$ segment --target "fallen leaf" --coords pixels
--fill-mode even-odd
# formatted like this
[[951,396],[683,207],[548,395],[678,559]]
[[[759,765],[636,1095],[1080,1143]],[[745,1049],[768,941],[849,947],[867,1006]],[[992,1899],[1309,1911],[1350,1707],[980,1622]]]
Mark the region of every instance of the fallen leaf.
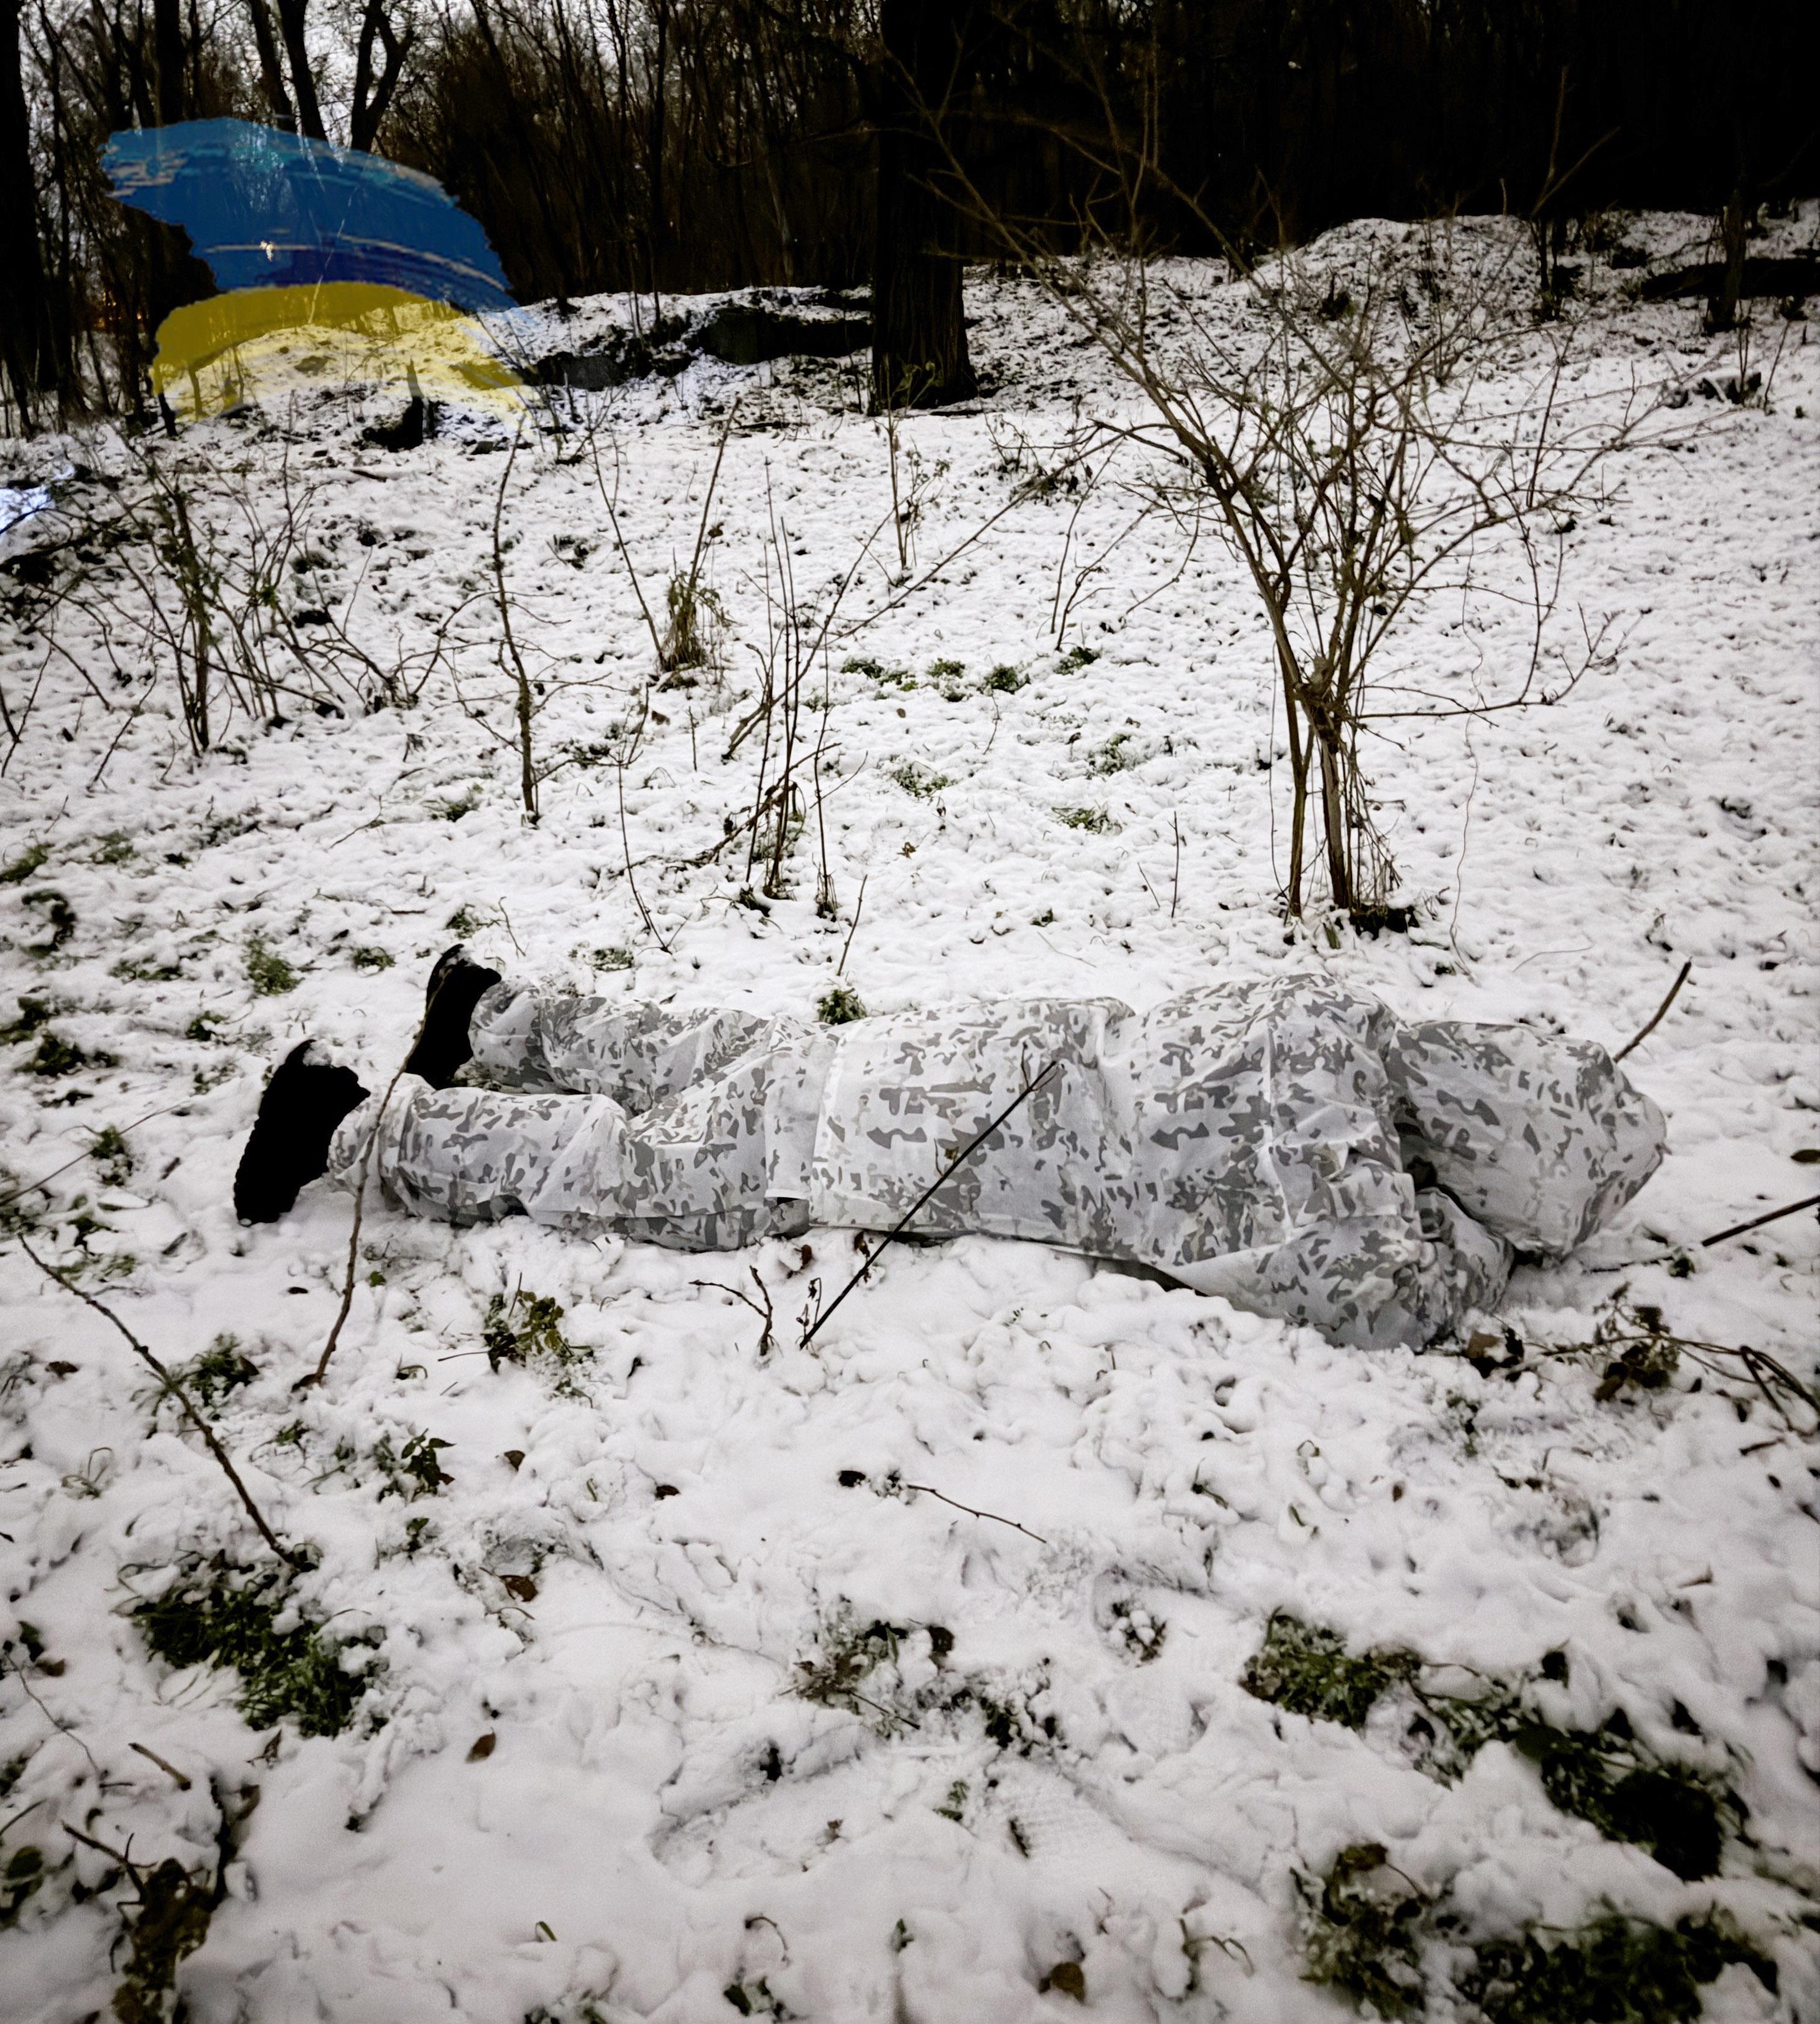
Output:
[[1079,1964],[1071,1962],[1062,1962],[1052,1967],[1039,1984],[1040,1992],[1055,1991],[1066,1994],[1079,2003],[1084,2004],[1086,1998],[1086,1984],[1083,1971]]
[[510,1593],[521,1601],[527,1602],[534,1600],[538,1592],[536,1581],[529,1575],[507,1575],[501,1577],[502,1584]]
[[525,1452],[516,1449],[505,1451],[502,1457],[516,1472],[519,1468],[525,1458]]
[[490,1757],[494,1752],[497,1741],[497,1732],[489,1732],[477,1737],[467,1754],[467,1761],[471,1762],[482,1761]]

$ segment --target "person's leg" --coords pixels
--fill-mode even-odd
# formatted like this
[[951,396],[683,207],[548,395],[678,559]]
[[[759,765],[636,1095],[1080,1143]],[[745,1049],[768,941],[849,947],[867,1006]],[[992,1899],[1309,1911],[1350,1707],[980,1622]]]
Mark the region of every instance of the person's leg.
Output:
[[490,1221],[519,1212],[553,1227],[601,1228],[688,1250],[734,1248],[767,1234],[793,1233],[806,1225],[807,1158],[802,1119],[813,1115],[813,1094],[804,1084],[809,1066],[794,1048],[750,1050],[729,1066],[636,1117],[609,1095],[470,1088],[435,1089],[416,1077],[402,1078],[388,1104],[372,1098],[343,1121],[328,1156],[331,1174],[352,1186],[364,1161],[398,1202],[416,1212],[461,1223]]
[[461,1223],[488,1222],[522,1213],[551,1225],[602,1221],[613,1215],[630,1174],[625,1112],[608,1098],[511,1094],[468,1088],[436,1089],[418,1076],[402,1076],[389,1101],[372,1097],[342,1120],[328,1150],[330,1176],[352,1186],[360,1178],[362,1164],[402,1206],[415,1212]]
[[[505,984],[456,946],[439,960],[429,979],[423,1030],[391,1098],[369,1097],[351,1074],[297,1049],[270,1083],[236,1185],[236,1203],[245,1220],[273,1220],[292,1205],[301,1186],[328,1170],[347,1183],[369,1170],[411,1209],[460,1222],[490,1220],[520,1212],[553,1226],[597,1226],[691,1248],[728,1247],[803,1225],[810,1151],[828,1051],[825,1035],[737,1011],[675,1015],[651,1006],[619,1011],[602,999]],[[450,1086],[469,1049],[494,1089]]]
[[631,1113],[642,1113],[724,1072],[744,1055],[795,1036],[796,1028],[736,1010],[681,1012],[502,981],[481,994],[468,1025],[475,1069],[491,1087],[530,1092],[590,1094],[611,1097]]

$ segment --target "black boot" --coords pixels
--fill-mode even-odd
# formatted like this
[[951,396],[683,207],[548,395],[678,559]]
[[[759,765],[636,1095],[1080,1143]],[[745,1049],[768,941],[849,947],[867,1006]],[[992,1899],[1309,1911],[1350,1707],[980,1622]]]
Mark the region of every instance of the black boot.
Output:
[[336,1126],[369,1094],[350,1070],[313,1058],[314,1042],[306,1041],[293,1050],[271,1075],[237,1172],[233,1196],[237,1214],[243,1223],[272,1223],[291,1209],[303,1186],[327,1172],[328,1145]]
[[438,1089],[449,1087],[457,1070],[472,1056],[468,1025],[477,1002],[486,990],[501,981],[500,973],[469,961],[464,945],[459,943],[444,952],[433,968],[426,986],[426,1008],[423,1029],[405,1065],[405,1072],[420,1076]]

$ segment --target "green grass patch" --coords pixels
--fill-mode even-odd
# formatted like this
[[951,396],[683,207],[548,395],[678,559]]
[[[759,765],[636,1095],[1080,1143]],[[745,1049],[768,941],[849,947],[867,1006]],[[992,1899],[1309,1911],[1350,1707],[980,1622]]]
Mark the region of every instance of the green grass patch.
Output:
[[816,1657],[796,1662],[794,1692],[801,1697],[821,1705],[843,1709],[860,1718],[880,1734],[896,1733],[902,1719],[893,1708],[862,1690],[880,1666],[894,1665],[901,1640],[908,1634],[881,1619],[861,1626],[844,1604],[831,1613],[820,1626]]
[[25,895],[24,904],[43,909],[48,934],[44,940],[28,945],[28,953],[42,959],[55,954],[73,937],[77,924],[77,916],[64,894],[47,888]]
[[1701,1989],[1733,1964],[1748,1967],[1773,1994],[1778,1988],[1778,1971],[1722,1911],[1683,1919],[1671,1927],[1612,1912],[1575,1931],[1525,1930],[1514,1935],[1462,1941],[1458,1912],[1394,1868],[1381,1844],[1362,1843],[1342,1850],[1323,1875],[1296,1876],[1303,1904],[1304,1979],[1336,1989],[1380,2018],[1404,2018],[1424,2011],[1428,1993],[1423,1952],[1428,1942],[1445,1940],[1455,1989],[1481,2024],[1692,2024],[1702,2015]]
[[371,1460],[385,1481],[380,1492],[380,1501],[393,1495],[410,1502],[422,1495],[435,1494],[441,1487],[454,1481],[440,1466],[439,1454],[453,1443],[418,1431],[395,1450],[390,1436],[382,1436],[372,1450]]
[[50,858],[48,846],[40,843],[32,845],[0,871],[0,884],[10,885],[21,884],[31,877]]
[[336,1638],[292,1604],[290,1578],[275,1566],[247,1571],[196,1564],[189,1568],[161,1597],[140,1603],[131,1613],[152,1653],[178,1669],[205,1663],[234,1669],[242,1683],[237,1703],[247,1722],[257,1730],[290,1719],[305,1736],[336,1736],[348,1729],[372,1676],[371,1670],[350,1671],[343,1656],[367,1641]]
[[300,980],[296,971],[286,959],[268,945],[262,937],[256,934],[249,938],[245,952],[245,970],[255,996],[284,996],[295,988]]
[[1418,1663],[1412,1655],[1399,1651],[1374,1652],[1357,1659],[1348,1655],[1338,1634],[1278,1612],[1269,1619],[1264,1645],[1247,1664],[1238,1683],[1255,1697],[1308,1718],[1334,1722],[1356,1730],[1362,1728],[1375,1700],[1393,1685],[1413,1678]]
[[1114,735],[1088,756],[1088,765],[1090,774],[1102,776],[1110,776],[1130,768],[1137,763],[1136,756],[1128,750],[1132,742],[1132,733],[1121,732]]
[[1026,686],[1029,678],[1023,670],[1011,664],[1001,664],[991,669],[985,678],[983,686],[988,691],[1003,694],[1015,694]]
[[47,1030],[41,1035],[38,1047],[24,1065],[28,1072],[47,1078],[58,1078],[92,1068],[109,1068],[118,1065],[118,1057],[102,1050],[85,1050],[78,1044]]
[[1057,806],[1053,812],[1056,819],[1065,827],[1094,834],[1106,834],[1115,827],[1108,812],[1105,808]]
[[1426,1985],[1419,1958],[1423,1922],[1432,1901],[1388,1863],[1384,1846],[1363,1842],[1341,1850],[1323,1876],[1297,1876],[1304,1907],[1304,1980],[1336,1989],[1384,2018],[1401,2018],[1423,2004]]
[[17,1019],[0,1028],[0,1044],[17,1044],[27,1040],[49,1022],[54,1013],[50,1002],[35,996],[21,996],[19,1000],[19,1013]]
[[89,1155],[105,1185],[123,1188],[134,1171],[135,1161],[127,1141],[118,1127],[107,1126],[97,1131],[90,1142]]
[[817,1018],[821,1023],[835,1025],[853,1022],[868,1017],[868,1010],[855,990],[851,987],[838,983],[820,997],[816,1004]]
[[[1558,1810],[1587,1822],[1605,1838],[1641,1846],[1683,1880],[1698,1880],[1716,1874],[1727,1823],[1741,1825],[1744,1809],[1730,1790],[1698,1770],[1659,1758],[1637,1739],[1621,1709],[1593,1732],[1558,1727],[1539,1718],[1517,1688],[1492,1683],[1470,1696],[1449,1694],[1422,1684],[1420,1660],[1406,1651],[1382,1650],[1351,1657],[1337,1633],[1278,1612],[1269,1621],[1263,1647],[1247,1664],[1239,1683],[1257,1698],[1305,1716],[1360,1729],[1378,1698],[1398,1685],[1408,1685],[1420,1708],[1410,1731],[1419,1769],[1448,1782],[1458,1778],[1487,1744],[1503,1742],[1535,1764],[1547,1795]],[[1556,1654],[1544,1676],[1565,1678],[1565,1662]]]
[[1514,1747],[1535,1762],[1549,1798],[1561,1810],[1586,1820],[1606,1838],[1641,1846],[1683,1880],[1700,1880],[1717,1872],[1723,1835],[1723,1813],[1738,1810],[1730,1793],[1717,1792],[1697,1773],[1682,1766],[1655,1760],[1635,1742],[1621,1710],[1595,1732],[1562,1730],[1529,1720],[1508,1737]]
[[491,1368],[497,1372],[503,1362],[536,1369],[555,1381],[555,1390],[565,1395],[582,1395],[574,1378],[579,1366],[592,1360],[593,1351],[570,1342],[560,1329],[566,1311],[555,1299],[528,1293],[521,1286],[508,1300],[497,1295],[491,1300],[483,1330],[483,1339]]
[[384,949],[372,946],[359,946],[350,952],[350,962],[357,970],[369,973],[383,972],[394,966],[394,958]]
[[882,684],[909,690],[918,686],[916,679],[907,669],[890,666],[872,656],[849,656],[842,665],[842,672],[860,675]]
[[25,1904],[42,1886],[46,1872],[42,1850],[28,1844],[13,1850],[0,1872],[0,1930],[15,1924]]
[[1773,1993],[1778,1984],[1775,1966],[1752,1947],[1722,1912],[1685,1919],[1671,1927],[1613,1914],[1574,1934],[1545,1939],[1534,1934],[1477,1943],[1473,1966],[1455,1980],[1460,1993],[1479,2008],[1488,2024],[1692,2024],[1702,2013],[1701,1989],[1734,1963],[1748,1967]]
[[944,789],[953,784],[951,777],[930,771],[915,761],[907,760],[887,770],[887,777],[908,794],[918,799],[930,799]]
[[252,1384],[259,1375],[259,1367],[242,1352],[237,1337],[224,1332],[216,1336],[207,1351],[174,1373],[193,1399],[206,1409],[215,1410],[233,1392]]

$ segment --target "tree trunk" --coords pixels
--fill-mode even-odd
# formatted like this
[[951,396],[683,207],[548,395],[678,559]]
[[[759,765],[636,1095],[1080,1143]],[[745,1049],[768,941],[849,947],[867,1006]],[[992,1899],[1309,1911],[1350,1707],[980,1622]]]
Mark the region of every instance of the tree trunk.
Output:
[[1709,299],[1706,317],[1707,328],[1714,332],[1730,330],[1734,327],[1743,283],[1751,225],[1756,208],[1741,181],[1725,201],[1719,214],[1720,237],[1723,258],[1719,292]]
[[181,123],[186,116],[185,53],[180,0],[154,0],[153,13],[157,117],[160,126]]
[[[367,0],[358,38],[353,97],[350,116],[350,145],[357,151],[370,152],[400,81],[402,68],[414,39],[414,31],[407,26],[402,38],[394,30],[382,0]],[[373,45],[376,38],[384,51],[384,67],[376,78],[372,62]]]
[[957,214],[937,190],[948,163],[936,123],[962,73],[961,57],[970,0],[884,0],[881,20],[884,50],[877,92],[877,181],[873,281],[873,387],[875,404],[880,408],[934,407],[967,398],[977,390],[965,338]]
[[304,137],[320,141],[327,140],[307,49],[306,32],[308,0],[277,0],[280,25],[292,74],[292,85],[299,130]]
[[297,130],[297,116],[285,84],[284,70],[266,0],[249,0],[249,9],[261,74],[262,90],[273,115],[274,124],[281,130],[294,134]]
[[[176,308],[207,298],[216,292],[210,269],[193,254],[187,233],[179,226],[153,222],[148,226],[150,250],[147,288],[149,329],[155,335],[167,316]],[[191,53],[184,34],[181,0],[154,0],[155,104],[159,126],[178,125],[189,118],[192,108],[187,77]]]
[[0,270],[7,279],[0,298],[0,355],[22,428],[30,428],[39,398],[55,390],[56,372],[31,155],[29,123],[23,85],[21,57],[22,11],[21,0],[0,0]]

